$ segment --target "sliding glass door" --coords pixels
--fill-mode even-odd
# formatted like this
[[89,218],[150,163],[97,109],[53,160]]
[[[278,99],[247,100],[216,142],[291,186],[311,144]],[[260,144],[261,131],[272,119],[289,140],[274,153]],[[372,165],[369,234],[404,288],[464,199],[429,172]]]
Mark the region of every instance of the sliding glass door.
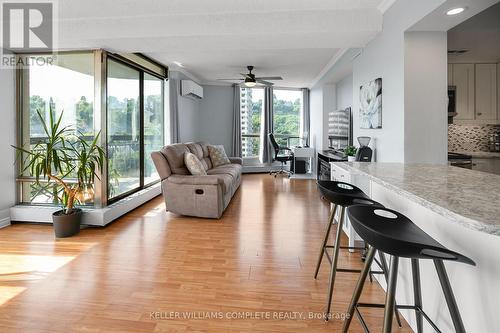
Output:
[[164,145],[165,140],[164,129],[164,80],[153,75],[146,73],[144,75],[144,184],[147,185],[159,180],[159,176],[154,165],[150,155],[154,151],[160,150]]
[[151,152],[161,149],[164,144],[164,79],[140,69],[118,59],[108,58],[107,67],[107,132],[108,166],[107,174],[108,180],[108,200],[112,201],[159,181],[159,176],[151,158]]
[[108,74],[107,81],[107,137],[108,159],[108,199],[112,199],[133,191],[139,189],[141,185],[141,148],[140,144],[141,130],[140,103],[140,71],[109,58],[107,70]]

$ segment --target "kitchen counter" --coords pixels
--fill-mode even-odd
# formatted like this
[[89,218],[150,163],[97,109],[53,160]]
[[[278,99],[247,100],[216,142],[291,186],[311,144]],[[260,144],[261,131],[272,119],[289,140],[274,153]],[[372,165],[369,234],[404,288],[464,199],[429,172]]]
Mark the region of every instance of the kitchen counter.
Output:
[[[496,332],[500,326],[500,316],[498,316],[498,296],[500,292],[500,232],[500,176],[472,170],[442,165],[387,163],[355,163],[342,162],[331,164],[342,179],[359,187],[374,200],[405,215],[426,233],[451,250],[459,252],[475,261],[476,267],[450,261],[445,263],[451,285],[467,332]],[[455,332],[452,323],[432,260],[420,260],[421,273],[423,306],[426,312],[443,332]],[[409,259],[401,258],[398,274],[398,283],[396,296],[398,304],[413,304],[412,270]],[[416,333],[416,321],[414,311],[400,309],[402,314]],[[386,287],[384,276],[375,276],[381,286]]]
[[500,235],[500,180],[500,176],[466,169],[441,165],[386,163],[344,163],[343,167],[351,173],[364,174],[372,180],[425,207],[441,215],[451,221],[467,228],[495,235]]

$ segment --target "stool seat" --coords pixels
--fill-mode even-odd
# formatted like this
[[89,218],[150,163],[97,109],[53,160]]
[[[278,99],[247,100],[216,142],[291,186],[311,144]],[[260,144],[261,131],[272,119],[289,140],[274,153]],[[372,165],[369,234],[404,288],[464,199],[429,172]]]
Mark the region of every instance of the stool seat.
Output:
[[369,205],[352,205],[347,208],[347,213],[354,229],[362,239],[375,248],[387,254],[414,259],[435,259],[456,261],[475,266],[474,261],[467,257],[456,252],[449,250],[426,233],[405,216],[396,211],[386,208]]
[[319,180],[317,183],[320,191],[323,196],[330,202],[340,206],[346,207],[355,204],[352,200],[362,198],[369,199],[367,195],[363,191],[357,187],[351,184],[343,182],[333,181],[329,181]]

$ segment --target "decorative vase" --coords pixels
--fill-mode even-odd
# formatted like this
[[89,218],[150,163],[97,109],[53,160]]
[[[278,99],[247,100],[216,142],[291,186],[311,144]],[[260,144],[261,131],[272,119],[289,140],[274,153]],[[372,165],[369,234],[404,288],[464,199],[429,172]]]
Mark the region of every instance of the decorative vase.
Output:
[[355,158],[356,160],[355,156],[349,156],[347,158],[349,163],[350,162],[355,162]]
[[60,210],[53,213],[53,223],[55,235],[57,238],[61,238],[73,236],[78,234],[80,230],[80,226],[82,215],[82,210],[78,208],[74,208],[69,215],[64,214],[65,210]]

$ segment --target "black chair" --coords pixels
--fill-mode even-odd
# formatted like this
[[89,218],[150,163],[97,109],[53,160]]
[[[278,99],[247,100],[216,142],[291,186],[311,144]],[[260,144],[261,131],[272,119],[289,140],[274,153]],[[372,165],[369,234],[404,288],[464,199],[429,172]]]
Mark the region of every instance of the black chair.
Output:
[[[382,333],[392,333],[393,308],[400,309],[410,309],[416,311],[417,325],[417,332],[421,333],[423,329],[423,318],[427,321],[436,332],[441,332],[423,310],[419,265],[419,259],[432,259],[434,264],[456,332],[464,333],[465,329],[459,311],[445,268],[443,260],[459,262],[475,266],[474,261],[460,254],[446,248],[423,231],[405,216],[393,210],[365,205],[354,205],[347,208],[348,217],[358,235],[370,245],[363,270],[359,278],[348,309],[342,332],[348,331],[354,312],[358,315],[365,332],[369,332],[358,308],[365,307],[385,308]],[[376,250],[386,253],[392,256],[389,272],[385,305],[381,304],[360,303],[358,302]],[[414,305],[395,305],[395,296],[399,261],[400,257],[410,258],[411,262],[413,281]]]
[[[328,224],[326,228],[316,266],[314,277],[316,279],[322,262],[323,256],[326,256],[331,265],[330,271],[328,293],[325,314],[325,320],[329,320],[332,299],[336,276],[336,272],[361,273],[361,269],[353,269],[339,268],[337,264],[339,256],[339,249],[358,250],[365,250],[365,247],[356,246],[352,247],[348,246],[340,246],[340,239],[344,222],[345,209],[350,206],[363,204],[384,208],[381,204],[372,200],[360,189],[354,185],[342,182],[332,181],[318,181],[318,187],[324,198],[333,204],[330,214]],[[379,253],[380,261],[375,260],[382,271],[369,271],[370,275],[370,280],[372,280],[372,274],[384,274],[387,281],[388,277],[388,267],[384,256]],[[334,218],[339,205],[341,210],[333,245],[328,245],[328,241],[332,226],[335,222]],[[397,323],[401,326],[400,315],[396,312]],[[333,256],[328,253],[328,249],[333,249]]]
[[[288,161],[293,161],[294,156],[293,153],[289,147],[283,147],[279,146],[274,137],[273,133],[269,133],[268,136],[274,151],[274,155],[273,162],[278,160],[281,164],[280,170],[270,172],[270,175],[274,175],[275,178],[279,174],[286,174],[289,178],[293,172],[284,169],[284,167]],[[283,153],[286,152],[286,154]]]

